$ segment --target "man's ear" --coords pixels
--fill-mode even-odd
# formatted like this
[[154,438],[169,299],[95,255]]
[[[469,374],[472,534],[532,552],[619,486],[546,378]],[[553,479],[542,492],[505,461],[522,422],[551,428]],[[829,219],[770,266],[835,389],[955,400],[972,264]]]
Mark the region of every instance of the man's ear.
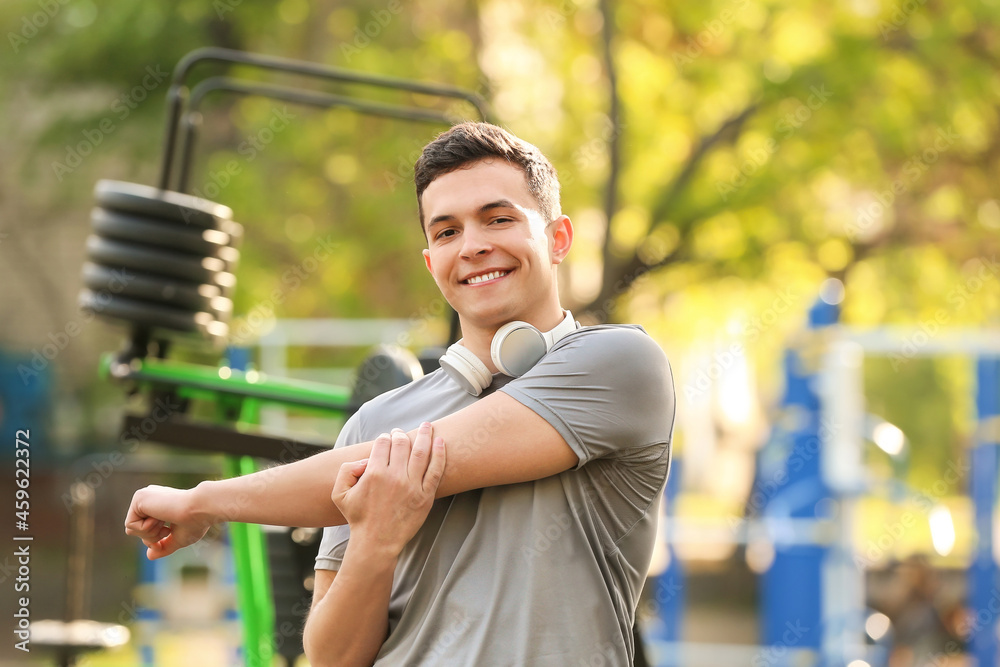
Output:
[[558,264],[562,262],[568,254],[572,244],[574,232],[572,223],[569,217],[565,215],[560,215],[552,224],[552,231],[553,237],[551,254],[553,263]]
[[433,272],[430,255],[429,249],[423,249],[422,252],[425,261],[425,265],[427,269],[433,276]]

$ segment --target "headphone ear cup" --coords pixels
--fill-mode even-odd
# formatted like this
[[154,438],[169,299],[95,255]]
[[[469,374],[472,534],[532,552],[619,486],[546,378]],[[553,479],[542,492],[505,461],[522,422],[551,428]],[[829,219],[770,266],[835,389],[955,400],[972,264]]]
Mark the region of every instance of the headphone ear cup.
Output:
[[495,334],[491,344],[491,357],[498,370],[511,377],[519,377],[528,371],[544,356],[548,349],[544,335],[533,326],[525,322],[519,321],[513,321],[502,326]]
[[485,388],[492,384],[492,375],[487,367],[470,351],[458,342],[449,347],[445,354],[440,360],[441,367],[464,389],[473,396],[479,396]]

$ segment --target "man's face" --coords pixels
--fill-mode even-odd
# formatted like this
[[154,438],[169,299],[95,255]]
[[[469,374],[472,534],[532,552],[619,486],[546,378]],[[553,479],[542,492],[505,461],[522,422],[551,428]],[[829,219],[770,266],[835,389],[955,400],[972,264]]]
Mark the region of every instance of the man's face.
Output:
[[561,216],[551,223],[540,213],[538,203],[529,192],[524,174],[519,168],[501,160],[486,160],[443,175],[431,182],[421,196],[428,247],[423,251],[427,267],[444,296],[460,316],[464,332],[468,326],[494,330],[510,320],[524,320],[541,327],[555,326],[560,315],[555,269],[568,252],[572,239],[572,227],[567,217]]

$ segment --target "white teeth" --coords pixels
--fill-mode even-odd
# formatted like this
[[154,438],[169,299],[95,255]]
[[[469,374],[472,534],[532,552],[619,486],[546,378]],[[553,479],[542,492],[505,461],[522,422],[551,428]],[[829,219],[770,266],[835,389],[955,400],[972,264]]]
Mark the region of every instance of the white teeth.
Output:
[[467,283],[471,285],[478,284],[490,280],[501,277],[508,273],[505,271],[495,271],[490,273],[472,277],[467,280]]

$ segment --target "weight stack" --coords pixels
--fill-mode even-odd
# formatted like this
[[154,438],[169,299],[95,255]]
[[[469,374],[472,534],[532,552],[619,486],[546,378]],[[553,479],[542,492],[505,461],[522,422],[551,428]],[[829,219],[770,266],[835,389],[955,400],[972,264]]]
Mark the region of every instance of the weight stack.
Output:
[[265,532],[267,543],[274,609],[275,652],[283,658],[286,665],[293,665],[298,657],[303,654],[302,631],[311,602],[312,589],[305,586],[305,578],[313,574],[315,561],[322,535],[322,529],[271,527],[266,527]]
[[92,234],[87,240],[87,260],[82,269],[83,285],[78,301],[81,308],[103,318],[128,323],[142,338],[188,336],[205,339],[219,346],[224,345],[233,308],[232,297],[236,282],[234,272],[239,260],[238,247],[243,231],[229,207],[190,195],[127,182],[100,180],[95,187],[96,206],[91,213]]

